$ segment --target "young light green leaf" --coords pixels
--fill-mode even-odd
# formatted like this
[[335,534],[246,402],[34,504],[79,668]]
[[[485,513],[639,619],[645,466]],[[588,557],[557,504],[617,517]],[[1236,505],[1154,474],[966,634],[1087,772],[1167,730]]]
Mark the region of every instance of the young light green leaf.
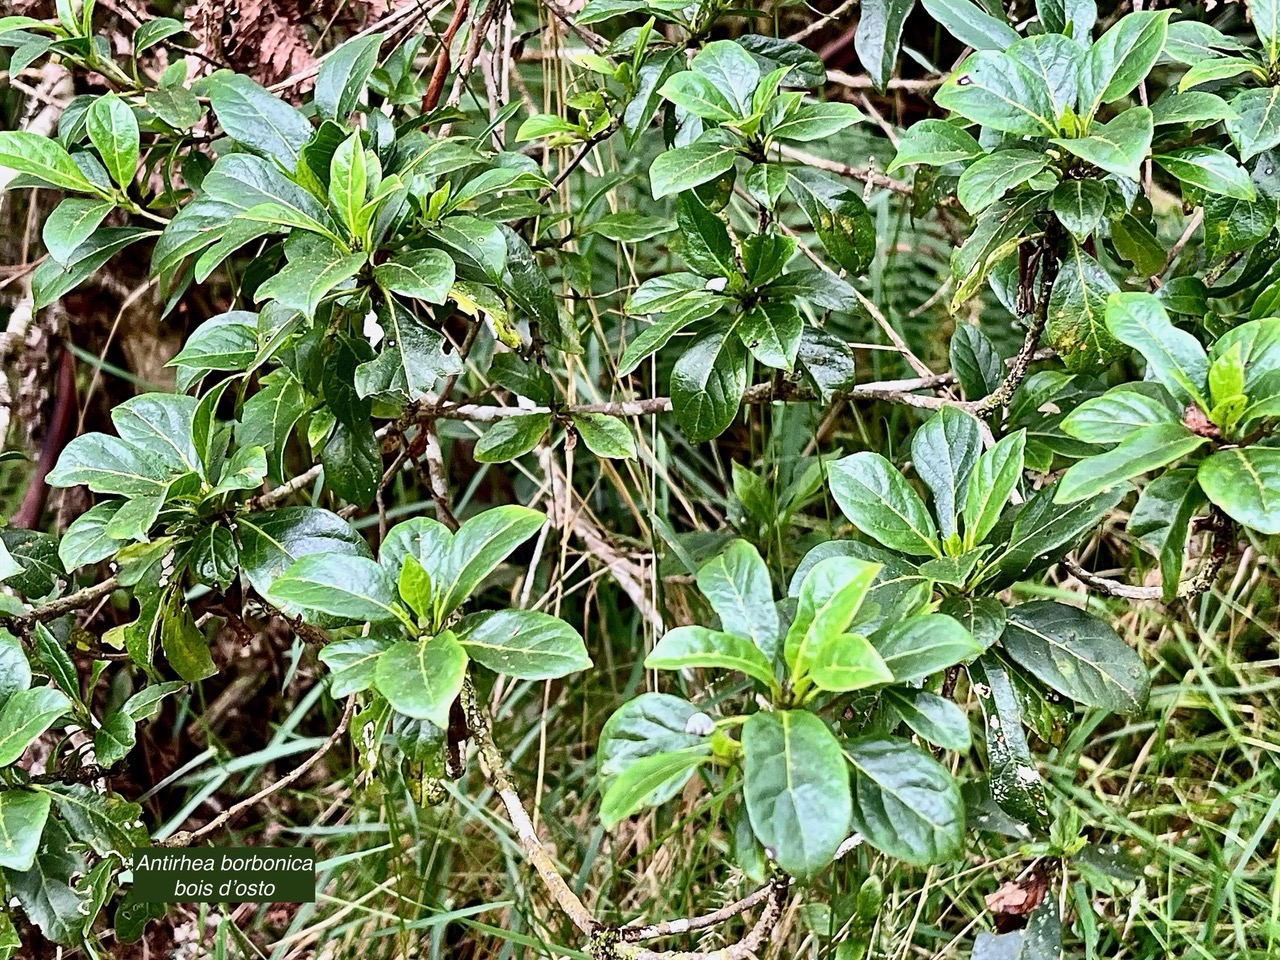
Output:
[[607,829],[611,829],[623,820],[644,808],[662,802],[681,788],[695,769],[709,758],[706,750],[684,750],[676,752],[665,752],[639,758],[624,769],[609,782],[602,799],[599,814],[602,825]]
[[785,639],[784,658],[795,679],[801,678],[811,668],[814,659],[813,648],[824,638],[843,635],[849,629],[880,569],[879,564],[844,556],[832,556],[819,561],[806,575],[800,587],[797,609]]
[[833,692],[847,692],[890,683],[896,679],[876,649],[866,637],[856,633],[833,634],[827,633],[817,637],[806,649],[809,665],[809,677],[818,689]]
[[1192,453],[1208,442],[1208,438],[1193,433],[1181,422],[1163,424],[1138,431],[1132,434],[1112,450],[1080,460],[1066,471],[1058,486],[1056,502],[1066,504],[1090,497],[1140,475],[1156,470]]
[[971,550],[982,542],[994,527],[1021,478],[1025,460],[1025,431],[1018,431],[1003,438],[989,450],[979,456],[968,478],[963,503],[964,547]]
[[5,169],[30,176],[54,188],[70,192],[102,195],[106,191],[90,182],[70,155],[57,140],[28,131],[0,131],[0,169]]
[[1144,431],[1149,428],[1180,423],[1180,417],[1170,407],[1166,392],[1157,384],[1148,381],[1117,386],[1100,397],[1089,399],[1077,407],[1061,421],[1061,428],[1066,434],[1087,443],[1098,444],[1121,443],[1137,431]]
[[1159,381],[1176,401],[1184,406],[1197,405],[1208,407],[1204,394],[1208,371],[1208,359],[1203,348],[1191,334],[1173,327],[1161,302],[1151,294],[1133,293],[1116,293],[1109,298],[1106,310],[1106,325],[1114,337],[1139,352],[1147,362],[1150,376]]
[[437,619],[443,619],[464,602],[493,570],[517,548],[541,529],[546,522],[546,515],[522,506],[503,506],[484,511],[465,521],[449,542],[448,551],[438,572],[428,565],[436,589]]

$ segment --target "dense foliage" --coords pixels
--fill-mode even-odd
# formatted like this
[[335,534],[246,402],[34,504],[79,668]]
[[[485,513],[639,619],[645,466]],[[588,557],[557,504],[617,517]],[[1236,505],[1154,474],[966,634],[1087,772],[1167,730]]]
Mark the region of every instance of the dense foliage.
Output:
[[[827,18],[787,35],[794,8],[738,11],[716,1],[592,0],[575,12],[501,3],[400,9],[334,43],[314,67],[273,85],[191,50],[187,24],[59,0],[51,16],[0,17],[8,77],[77,77],[52,126],[0,131],[6,203],[29,202],[44,254],[21,280],[12,317],[57,316],[114,270],[140,285],[118,314],[148,308],[186,331],[146,389],[70,323],[67,351],[83,382],[122,372],[103,409],[37,464],[4,455],[40,494],[33,515],[0,531],[0,873],[0,958],[55,944],[111,956],[165,923],[165,910],[128,899],[127,855],[135,844],[211,842],[321,761],[349,787],[331,802],[397,837],[489,801],[486,777],[515,829],[511,887],[526,903],[551,901],[536,929],[487,930],[519,955],[664,956],[639,943],[759,915],[723,955],[799,955],[790,898],[804,896],[808,928],[842,960],[907,954],[916,932],[888,919],[885,889],[957,863],[1025,865],[977,935],[957,917],[931,916],[928,953],[959,942],[976,957],[1116,956],[1134,921],[1111,902],[1146,882],[1073,770],[1096,745],[1148,721],[1153,664],[1127,603],[1198,623],[1243,552],[1259,564],[1280,527],[1280,110],[1280,4],[1129,10],[1068,1],[863,0],[851,38],[865,75],[852,78],[803,43]],[[256,771],[304,751],[313,758],[204,810],[227,777],[166,807],[153,799],[185,770],[142,764],[149,728],[203,712],[240,646],[256,636],[282,647],[295,704],[282,741],[236,768]],[[684,896],[656,894],[642,920],[685,915],[673,928],[628,925],[636,900],[593,896],[588,869],[541,839],[544,788],[606,849],[631,830],[698,863]],[[547,709],[575,696],[585,753],[545,752]],[[1264,926],[1230,948],[1265,956],[1278,935],[1274,910],[1245,898]],[[319,736],[293,747],[294,726],[320,703]],[[1274,803],[1248,854],[1275,850]],[[885,120],[896,95],[924,90],[912,109]],[[532,722],[545,751],[518,764]],[[521,58],[527,43],[556,64],[538,71]],[[75,367],[53,399],[78,404]]]

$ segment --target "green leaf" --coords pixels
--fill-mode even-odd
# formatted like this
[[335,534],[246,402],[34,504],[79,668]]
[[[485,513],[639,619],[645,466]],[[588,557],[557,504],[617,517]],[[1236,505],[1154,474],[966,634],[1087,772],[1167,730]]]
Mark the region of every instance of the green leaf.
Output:
[[140,449],[115,437],[91,432],[76,438],[64,448],[55,468],[47,477],[48,484],[55,487],[68,487],[86,484],[93,492],[118,494],[130,497],[163,495],[171,475],[164,464]]
[[137,723],[154,718],[159,709],[160,703],[164,698],[184,688],[185,684],[179,681],[169,681],[160,683],[153,683],[131,696],[121,708],[121,712]]
[[134,846],[145,845],[149,839],[147,832],[140,819],[142,811],[139,805],[116,796],[100,794],[87,784],[50,784],[49,789],[60,814],[79,842],[85,843],[100,856],[119,855],[122,859],[129,855]]
[[111,412],[112,421],[121,439],[132,446],[157,458],[173,473],[198,472],[201,466],[199,457],[194,447],[192,432],[192,422],[198,402],[195,398],[175,394],[147,393],[132,398],[117,406]]
[[31,668],[18,638],[4,628],[0,628],[0,708],[15,694],[30,687],[32,677]]
[[751,714],[742,728],[742,742],[744,757],[744,797],[753,832],[782,870],[805,879],[828,865],[842,842],[847,838],[851,813],[849,775],[840,744],[818,717],[806,711],[792,710]]
[[47,793],[11,788],[0,793],[0,867],[24,873],[32,868],[40,843],[41,835],[50,810],[51,798]]
[[606,789],[600,806],[599,815],[602,825],[607,829],[611,829],[623,820],[647,806],[657,805],[675,793],[687,780],[694,770],[708,759],[706,751],[666,752],[640,758],[629,765],[610,782]]
[[873,638],[873,643],[897,683],[907,683],[921,679],[982,653],[983,647],[958,621],[944,614],[924,614],[898,621]]
[[295,168],[301,148],[308,142],[313,132],[311,126],[299,111],[270,94],[247,76],[219,69],[206,79],[206,90],[219,123],[228,136],[258,154],[275,159],[288,171]]
[[1136,181],[1140,178],[1142,162],[1150,151],[1154,129],[1151,111],[1145,107],[1134,107],[1124,111],[1108,123],[1100,125],[1091,125],[1088,136],[1080,138],[1051,138],[1051,142],[1057,144],[1076,156],[1107,172]]
[[1238,149],[1241,161],[1246,162],[1256,156],[1280,144],[1280,87],[1269,86],[1262,89],[1245,90],[1232,99],[1230,107],[1231,115],[1226,117],[1226,129]]
[[1151,106],[1155,126],[1172,125],[1186,125],[1195,129],[1224,120],[1232,121],[1240,118],[1236,110],[1220,97],[1210,93],[1194,91],[1185,93],[1170,93],[1162,97]]
[[620,418],[608,415],[588,413],[589,414],[574,414],[572,418],[574,429],[589,450],[598,457],[616,459],[635,459],[636,455],[635,441],[631,431],[626,422]]
[[1097,180],[1064,180],[1053,189],[1048,207],[1075,239],[1083,243],[1101,224],[1107,208],[1107,187]]
[[795,680],[802,678],[814,664],[818,644],[826,638],[839,637],[848,631],[864,601],[880,569],[878,564],[846,556],[831,556],[821,560],[808,572],[800,586],[798,606],[784,642],[784,658]]
[[944,749],[965,753],[971,748],[971,738],[969,724],[966,714],[952,702],[929,692],[911,687],[890,687],[884,694],[887,700],[911,730],[929,742]]
[[1089,48],[1082,71],[1079,95],[1079,114],[1090,119],[1101,104],[1111,103],[1129,94],[1145,79],[1162,52],[1168,32],[1171,11],[1141,11],[1125,15]]
[[971,549],[982,543],[997,523],[1010,497],[1020,481],[1025,461],[1026,434],[1022,430],[1003,438],[990,449],[979,456],[968,478],[963,503],[964,547]]
[[1008,656],[1046,685],[1076,702],[1124,714],[1133,713],[1145,705],[1150,687],[1150,678],[1140,658],[1106,623],[1078,608],[1051,601],[1036,601],[1011,608],[1001,642]]
[[1155,478],[1144,488],[1130,516],[1126,531],[1158,558],[1162,577],[1162,598],[1167,604],[1175,599],[1182,574],[1185,547],[1192,518],[1207,501],[1193,468],[1170,470]]
[[984,716],[986,749],[992,798],[1001,809],[1017,820],[1035,829],[1046,830],[1051,822],[1045,788],[1026,739],[1019,697],[1002,662],[991,652],[967,666],[971,688],[977,697]]
[[86,125],[91,141],[101,156],[106,167],[112,178],[118,185],[127,190],[132,182],[138,166],[140,143],[140,134],[138,124],[131,108],[114,93],[94,99],[86,114]]
[[1112,242],[1120,259],[1132,262],[1136,273],[1143,277],[1155,277],[1164,269],[1168,252],[1153,233],[1154,224],[1147,223],[1132,214],[1126,214],[1111,221],[1111,232]]
[[698,626],[685,626],[673,629],[664,635],[645,659],[645,666],[650,669],[678,670],[692,668],[732,670],[746,675],[771,688],[777,687],[772,664],[755,644],[744,638]]
[[844,514],[857,528],[887,547],[912,556],[940,555],[937,528],[922,500],[893,465],[881,455],[870,452],[860,452],[844,458],[832,465],[830,475],[831,493]]
[[6,169],[32,177],[54,188],[76,193],[101,194],[106,192],[90,182],[69,154],[57,140],[27,131],[0,131],[0,169]]
[[1056,497],[1057,503],[1071,503],[1097,494],[1142,474],[1154,471],[1192,453],[1207,442],[1208,438],[1192,433],[1181,422],[1150,427],[1132,434],[1112,450],[1083,459],[1069,468],[1060,481]]
[[800,101],[777,122],[768,129],[768,135],[774,139],[802,143],[825,139],[864,119],[864,115],[853,104],[837,102],[808,102]]
[[936,105],[990,128],[1008,133],[1035,136],[1056,135],[1057,129],[1049,91],[1043,79],[1021,63],[1006,54],[990,50],[984,50],[971,55],[935,94]]
[[917,473],[933,493],[935,514],[938,520],[941,537],[946,538],[957,532],[956,518],[965,508],[970,477],[982,448],[981,428],[975,418],[953,407],[944,407],[916,431],[911,443],[912,462]]
[[725,223],[702,203],[694,192],[686,192],[677,199],[677,222],[683,241],[682,255],[693,269],[705,276],[714,277],[734,277],[737,273],[734,248]]
[[395,609],[396,591],[394,585],[382,568],[370,559],[342,554],[315,553],[299,558],[271,584],[267,596],[272,602],[327,614],[351,623],[395,621],[399,615]]
[[213,317],[201,324],[188,338],[182,349],[167,365],[178,367],[177,386],[183,392],[210,370],[239,371],[247,369],[253,364],[259,349],[257,334],[257,315],[247,311],[231,311]]
[[14,691],[0,707],[0,766],[8,766],[17,760],[34,740],[42,734],[60,717],[70,711],[71,703],[65,694],[53,687],[42,686]]
[[920,0],[926,11],[954,37],[966,46],[985,51],[1001,51],[1020,39],[1017,33],[1003,18],[994,17],[978,5],[967,0]]
[[114,209],[114,203],[108,200],[90,199],[70,197],[61,201],[45,221],[42,230],[42,239],[51,257],[60,263],[65,265],[71,262],[74,251],[90,237],[109,213]]
[[589,668],[593,665],[581,636],[572,626],[557,618],[537,611],[510,609],[474,615],[463,619],[457,626],[458,639],[472,660],[500,674],[525,680],[551,680]]
[[297,423],[306,410],[306,399],[302,386],[285,371],[277,371],[264,381],[260,389],[243,404],[240,421],[235,428],[236,441],[244,447],[262,447],[267,453],[269,476],[282,482],[288,476],[283,460],[285,448]]
[[957,124],[937,119],[925,119],[914,124],[901,136],[895,157],[886,170],[890,174],[903,166],[911,164],[923,164],[937,166],[974,159],[985,155],[985,151],[974,137]]
[[659,91],[660,95],[693,115],[719,123],[735,121],[739,116],[736,107],[719,91],[711,80],[699,73],[691,71],[684,71],[671,76]]
[[532,451],[546,434],[550,426],[550,415],[534,413],[503,418],[490,427],[474,446],[474,458],[481,463],[506,462]]
[[700,442],[718,437],[732,422],[738,411],[747,382],[746,352],[735,332],[730,329],[709,334],[696,341],[679,357],[672,371],[670,389],[673,408],[680,427],[691,442]]
[[[690,721],[699,711],[694,705],[678,697],[659,693],[645,693],[623,705],[606,722],[600,734],[598,755],[601,790],[606,791],[616,777],[638,761],[663,753],[684,752],[710,754],[710,741],[699,733],[689,731]],[[682,768],[682,772],[650,795],[649,802],[655,805],[665,802],[675,795],[687,780],[692,767]]]
[[75,848],[71,835],[58,819],[52,819],[47,822],[33,868],[25,872],[3,871],[9,893],[16,897],[27,916],[50,941],[67,945],[73,944],[81,934],[85,923],[85,895],[72,887],[73,878],[86,872],[85,860]]
[[1201,463],[1197,472],[1197,479],[1207,498],[1230,517],[1248,528],[1267,535],[1280,533],[1280,449],[1252,446],[1215,452]]
[[113,555],[123,544],[108,534],[105,529],[124,501],[113,500],[99,503],[73,521],[59,542],[58,551],[59,558],[67,571],[73,571],[84,565],[101,561]]
[[364,225],[363,210],[369,184],[369,174],[364,147],[359,133],[354,133],[340,144],[334,152],[330,162],[328,193],[330,204],[337,213],[339,219],[353,236],[361,236]]
[[1011,148],[992,153],[983,157],[967,167],[957,183],[957,195],[962,206],[970,213],[977,213],[989,206],[1010,190],[1025,183],[1045,168],[1049,160],[1045,153],[1018,148]]
[[968,399],[973,400],[987,396],[996,390],[1004,378],[1004,365],[1003,360],[988,336],[978,326],[970,324],[958,324],[952,336],[949,348],[950,363]]
[[468,660],[467,653],[451,632],[447,631],[421,641],[397,641],[379,656],[375,669],[375,687],[397,712],[415,719],[428,720],[441,729],[447,729],[451,705],[461,691],[465,680]]
[[793,368],[798,355],[804,328],[804,321],[794,305],[766,300],[755,305],[741,316],[736,328],[737,336],[759,363],[772,368],[789,371]]
[[111,767],[123,760],[136,744],[136,724],[132,717],[119,709],[106,715],[101,726],[94,735],[94,751],[98,763],[105,767]]
[[1207,408],[1203,392],[1207,382],[1208,360],[1203,348],[1193,335],[1173,327],[1162,304],[1153,295],[1138,293],[1116,293],[1109,298],[1106,310],[1106,325],[1114,337],[1139,352],[1148,363],[1148,376],[1159,381],[1176,401],[1184,407],[1196,404]]
[[1056,561],[1067,547],[1075,544],[1096,524],[1107,511],[1115,507],[1128,491],[1126,485],[1118,484],[1108,492],[1065,506],[1055,503],[1057,484],[1038,490],[1019,510],[1014,520],[1007,544],[1002,552],[986,564],[981,584],[1009,584],[1025,578],[1031,573]]
[[1248,5],[1250,17],[1260,40],[1269,64],[1275,66],[1280,59],[1280,3],[1275,0],[1252,0]]
[[698,568],[696,580],[699,590],[707,599],[719,618],[724,631],[751,640],[771,664],[776,658],[780,628],[777,610],[774,603],[772,583],[766,566],[757,549],[746,540],[735,540],[728,548]]
[[256,301],[275,300],[285,307],[299,312],[312,319],[325,296],[359,273],[367,261],[363,253],[342,254],[335,249],[314,248],[305,254],[287,264],[258,287],[255,296]]
[[[715,140],[700,140],[686,146],[673,149],[660,154],[651,165],[649,173],[652,192],[655,199],[679,193],[715,179],[733,168],[736,150],[734,145]],[[0,154],[0,163],[4,156]]]
[[1184,73],[1178,85],[1178,92],[1184,92],[1198,85],[1234,78],[1248,72],[1261,82],[1267,82],[1268,78],[1267,72],[1254,59],[1241,57],[1211,57],[1195,63]]
[[374,268],[374,279],[388,291],[435,304],[444,304],[455,278],[454,264],[451,258],[441,250],[427,249],[423,250],[406,250]]
[[439,570],[424,562],[436,586],[437,618],[443,619],[464,602],[493,570],[517,548],[541,529],[547,520],[543,514],[522,506],[504,506],[487,510],[467,520],[450,540],[448,551]]
[[375,684],[375,669],[379,656],[390,647],[393,641],[371,636],[341,640],[327,645],[318,652],[318,659],[328,667],[332,675],[329,691],[336,700],[370,689]]
[[1166,392],[1157,384],[1146,382],[1120,384],[1101,396],[1084,401],[1062,420],[1061,428],[1067,435],[1091,444],[1120,443],[1130,438],[1135,432],[1180,423],[1182,419],[1170,408]]
[[854,43],[856,52],[877,90],[883,92],[895,66],[906,19],[914,5],[914,0],[867,0],[860,7],[859,21],[855,32]]
[[[418,558],[411,553],[403,557],[397,581],[398,592],[403,601],[420,617],[430,617],[432,612],[431,602],[432,588],[430,576]],[[385,562],[382,568],[387,569]]]
[[718,40],[706,43],[690,63],[693,70],[705,77],[732,103],[739,116],[747,116],[751,111],[751,99],[760,79],[760,69],[754,57],[736,42],[729,40]]
[[924,751],[905,741],[891,738],[865,738],[847,744],[846,751],[853,769],[853,826],[871,845],[893,857],[921,866],[957,858],[963,850],[965,812],[959,789],[951,774]]
[[804,211],[830,257],[842,268],[852,274],[861,273],[871,261],[876,251],[875,226],[859,192],[817,170],[801,166],[788,169],[791,194]]
[[162,121],[177,130],[182,131],[190,130],[205,116],[205,108],[192,92],[181,86],[171,86],[148,91],[145,96],[146,106]]
[[238,551],[233,537],[229,529],[221,524],[210,523],[198,532],[194,540],[190,557],[192,571],[199,581],[225,591],[235,578],[239,567]]
[[368,507],[375,497],[383,472],[381,443],[376,436],[371,421],[364,419],[357,419],[349,423],[337,422],[321,453],[321,462],[324,468],[326,486],[343,499],[360,507]]
[[1236,160],[1223,151],[1203,146],[1191,146],[1153,156],[1154,162],[1184,183],[1198,188],[1208,193],[1244,200],[1255,200],[1256,193],[1248,173]]
[[184,681],[195,682],[214,675],[218,671],[210,653],[208,640],[196,625],[190,610],[175,595],[172,600],[163,606],[159,630],[162,650],[171,667]]
[[638,243],[671,231],[671,224],[669,218],[646,216],[630,210],[601,216],[584,229],[586,233],[599,235],[611,240],[628,243]]
[[335,48],[323,58],[316,79],[314,94],[315,105],[320,116],[345,123],[355,107],[376,64],[383,35],[375,33],[364,37],[353,37]]
[[876,649],[866,637],[856,633],[833,634],[829,633],[816,637],[805,650],[810,664],[809,677],[818,689],[833,692],[848,692],[893,682],[895,678]]
[[422,399],[432,390],[438,380],[461,372],[461,362],[456,353],[446,353],[444,336],[438,331],[424,325],[396,299],[389,299],[374,312],[384,335],[380,353],[372,360],[358,364],[354,382],[358,395],[400,405]]
[[1108,298],[1120,288],[1102,266],[1077,243],[1072,242],[1060,265],[1060,271],[1050,296],[1048,323],[1046,329],[1046,339],[1057,351],[1070,371],[1092,372],[1113,362],[1124,354],[1124,347],[1109,331],[1105,318]]
[[1083,44],[1061,34],[1051,33],[1025,37],[1010,45],[1005,52],[1044,80],[1050,96],[1055,118],[1063,118],[1069,110],[1074,110],[1078,93],[1079,78],[1084,64],[1086,39]]

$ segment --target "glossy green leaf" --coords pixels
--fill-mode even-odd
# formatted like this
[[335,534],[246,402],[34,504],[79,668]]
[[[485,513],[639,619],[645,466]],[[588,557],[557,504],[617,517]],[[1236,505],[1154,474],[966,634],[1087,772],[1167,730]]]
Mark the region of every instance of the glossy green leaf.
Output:
[[510,461],[533,450],[548,432],[550,425],[550,414],[533,413],[503,418],[493,424],[476,443],[474,451],[475,460],[482,463],[489,463]]
[[1054,138],[1050,140],[1078,157],[1106,172],[1137,181],[1141,175],[1141,165],[1150,150],[1154,129],[1151,111],[1144,107],[1134,107],[1124,111],[1108,123],[1091,125],[1087,136],[1079,138]]
[[375,33],[368,36],[352,38],[336,47],[323,58],[316,79],[314,95],[317,109],[321,116],[344,123],[354,109],[363,90],[377,63],[379,49],[383,38],[381,34]]
[[919,680],[982,653],[983,648],[957,620],[943,614],[924,614],[898,621],[873,638],[872,642],[896,681],[902,683]]
[[1262,534],[1280,533],[1280,449],[1252,446],[1215,452],[1201,463],[1197,472],[1197,481],[1210,501],[1239,523]]
[[1059,483],[1056,498],[1058,503],[1070,503],[1095,495],[1133,478],[1158,469],[1194,452],[1209,439],[1193,433],[1182,423],[1166,423],[1136,431],[1112,450],[1082,459],[1067,470]]
[[1025,460],[1026,433],[1019,431],[1003,438],[989,450],[982,453],[977,459],[967,480],[963,503],[964,547],[972,548],[983,542],[995,526],[1021,478]]
[[1168,603],[1175,599],[1184,567],[1184,553],[1192,518],[1206,502],[1206,497],[1196,478],[1196,471],[1190,468],[1168,470],[1145,486],[1130,516],[1126,531],[1157,557],[1161,571],[1163,600]]
[[726,632],[750,639],[770,663],[774,661],[778,649],[780,625],[768,569],[756,548],[745,540],[735,540],[728,548],[698,568],[696,580],[699,590],[707,598]]
[[872,846],[895,858],[922,866],[956,858],[962,852],[965,814],[959,788],[949,772],[921,749],[903,740],[878,737],[860,739],[847,745],[846,751],[853,769],[853,825]]
[[379,656],[375,668],[375,686],[398,713],[417,719],[429,721],[442,729],[448,729],[450,708],[462,689],[465,680],[468,660],[466,651],[450,631],[418,641],[398,640]]
[[737,414],[743,392],[747,385],[747,352],[732,329],[709,334],[694,342],[677,360],[671,376],[671,399],[677,422],[691,442],[700,442],[717,437],[730,425]]
[[827,865],[849,832],[851,809],[849,772],[839,743],[818,717],[804,710],[753,713],[744,725],[742,735],[744,758],[744,795],[752,830],[780,868],[799,877],[809,877]]
[[270,94],[247,76],[220,69],[208,77],[206,89],[219,123],[226,134],[256,153],[277,160],[287,170],[294,169],[301,149],[313,135],[311,126],[299,111]]
[[11,788],[0,793],[0,867],[24,873],[32,868],[40,843],[41,836],[51,808],[51,797],[47,793]]
[[7,766],[17,760],[34,740],[42,734],[60,717],[71,710],[71,702],[64,693],[48,685],[13,691],[0,707],[0,766]]
[[589,668],[592,664],[580,633],[564,621],[539,611],[509,609],[471,616],[460,621],[456,630],[458,639],[472,660],[498,673],[525,680],[546,680],[559,678]]
[[772,664],[755,644],[743,637],[698,626],[684,626],[675,628],[663,635],[645,660],[645,667],[652,669],[675,670],[694,668],[729,670],[742,673],[769,687],[776,686]]
[[926,119],[913,124],[900,138],[895,156],[888,168],[889,174],[908,164],[923,164],[938,166],[984,157],[985,152],[976,139],[958,124],[938,119]]
[[1051,822],[1045,786],[1030,750],[1023,725],[1023,716],[1018,694],[1003,663],[991,652],[967,665],[971,685],[984,715],[984,735],[992,798],[1002,811],[1033,829],[1046,829]]
[[957,517],[964,511],[972,472],[982,450],[981,428],[975,418],[953,407],[944,407],[915,432],[911,445],[912,462],[916,472],[933,493],[934,509],[942,538],[948,537],[957,531]]
[[108,94],[94,100],[86,115],[88,133],[113,180],[120,186],[127,189],[132,182],[138,165],[140,145],[140,134],[138,124],[131,108],[115,94]]
[[982,50],[970,56],[936,93],[935,101],[937,105],[990,128],[1008,133],[1035,136],[1056,135],[1057,129],[1049,91],[1043,79],[1021,63],[1005,54],[994,50]]
[[1100,105],[1114,102],[1132,92],[1146,77],[1161,54],[1168,32],[1171,11],[1139,11],[1124,16],[1091,46],[1086,56],[1079,92],[1079,111],[1082,116],[1092,117]]
[[957,185],[957,196],[962,206],[970,213],[977,213],[988,207],[1010,190],[1022,185],[1046,168],[1049,159],[1043,152],[1016,148],[1011,148],[986,155],[966,168]]
[[1164,308],[1153,295],[1138,293],[1116,293],[1110,297],[1106,311],[1106,323],[1112,335],[1141,354],[1147,362],[1150,376],[1159,381],[1176,401],[1185,406],[1197,403],[1207,407],[1203,393],[1207,382],[1208,359],[1203,348],[1193,335],[1173,327]]
[[710,181],[732,169],[736,155],[736,147],[731,144],[712,140],[701,140],[686,146],[669,150],[659,155],[651,165],[649,173],[652,192],[655,199],[679,193]]
[[1159,385],[1148,382],[1139,382],[1118,386],[1099,397],[1086,400],[1061,421],[1061,429],[1070,436],[1088,443],[1097,444],[1121,443],[1137,431],[1180,423],[1181,419],[1170,407],[1165,392]]
[[892,464],[878,453],[862,452],[841,459],[831,466],[830,477],[831,493],[844,514],[857,528],[887,547],[914,556],[940,555],[937,529],[931,516],[919,496]]
[[602,414],[589,413],[573,415],[574,429],[587,448],[598,457],[616,459],[634,459],[636,455],[635,439],[626,421],[618,417]]
[[76,193],[101,194],[105,191],[91,183],[65,149],[55,140],[30,131],[0,131],[0,168],[27,175],[54,188]]
[[1076,702],[1120,713],[1132,713],[1145,705],[1150,688],[1150,679],[1142,660],[1106,623],[1076,607],[1051,601],[1036,601],[1013,607],[1000,642],[1008,656],[1048,686]]
[[317,553],[301,557],[272,582],[267,597],[274,602],[326,614],[353,623],[390,621],[397,619],[395,586],[382,569],[374,561],[361,557],[339,554]]
[[896,64],[905,22],[914,5],[914,0],[867,0],[860,8],[859,19],[854,38],[854,46],[859,59],[867,71],[877,90],[884,90]]
[[970,749],[971,737],[968,719],[963,711],[952,702],[929,692],[911,687],[891,687],[885,691],[886,699],[911,730],[930,743],[942,748],[963,753]]

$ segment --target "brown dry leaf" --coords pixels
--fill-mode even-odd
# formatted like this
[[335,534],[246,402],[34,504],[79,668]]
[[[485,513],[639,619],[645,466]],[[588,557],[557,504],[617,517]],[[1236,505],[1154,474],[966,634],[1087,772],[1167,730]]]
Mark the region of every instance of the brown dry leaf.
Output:
[[1043,902],[1048,890],[1048,879],[1043,873],[1037,871],[1024,878],[1004,883],[993,893],[985,897],[986,906],[995,916],[996,928],[1000,933],[1022,928],[1026,922],[1025,918]]

